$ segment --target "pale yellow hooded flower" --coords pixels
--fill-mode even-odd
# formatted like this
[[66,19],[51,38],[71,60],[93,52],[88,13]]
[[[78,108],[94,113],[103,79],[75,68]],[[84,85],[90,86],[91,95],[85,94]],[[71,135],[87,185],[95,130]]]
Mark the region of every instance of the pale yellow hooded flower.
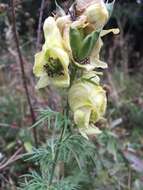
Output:
[[[77,125],[80,130],[81,131],[86,133],[87,131],[90,132],[89,128],[93,130],[95,128],[91,128],[91,124],[94,124],[102,118],[105,113],[107,103],[106,94],[106,93],[99,83],[100,79],[99,78],[94,71],[91,72],[86,74],[78,81],[74,84],[72,86],[70,90],[69,91],[68,99],[71,110],[73,111],[75,124]],[[96,131],[97,133],[97,129],[95,127]]]
[[49,17],[45,20],[43,28],[44,32],[45,42],[43,46],[41,51],[35,55],[35,64],[33,68],[33,71],[36,76],[40,78],[37,84],[37,88],[43,88],[49,85],[53,85],[59,87],[68,87],[70,82],[68,70],[69,62],[69,57],[67,53],[64,49],[63,47],[62,38],[59,30],[53,17]]

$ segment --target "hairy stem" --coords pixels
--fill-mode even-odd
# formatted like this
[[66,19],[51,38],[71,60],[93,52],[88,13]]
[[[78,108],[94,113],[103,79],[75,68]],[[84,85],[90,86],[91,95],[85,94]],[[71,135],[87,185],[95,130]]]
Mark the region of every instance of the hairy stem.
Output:
[[[15,42],[18,56],[21,70],[21,73],[23,85],[25,92],[27,100],[29,107],[32,120],[33,125],[36,121],[35,113],[34,112],[31,101],[29,92],[27,82],[24,66],[24,62],[20,48],[19,39],[19,38],[16,27],[16,16],[15,11],[14,0],[11,0],[12,16],[13,31],[14,37]],[[37,133],[36,128],[33,128],[33,134],[35,142],[36,147],[38,144],[37,137]]]

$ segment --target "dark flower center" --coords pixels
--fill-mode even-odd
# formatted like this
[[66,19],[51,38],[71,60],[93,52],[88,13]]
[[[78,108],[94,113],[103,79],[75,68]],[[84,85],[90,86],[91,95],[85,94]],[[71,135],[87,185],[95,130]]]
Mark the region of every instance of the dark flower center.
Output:
[[79,62],[81,65],[85,65],[90,64],[90,59],[89,58],[85,58],[85,59],[79,61]]
[[48,61],[47,62],[44,66],[45,71],[47,72],[48,76],[53,77],[61,75],[64,75],[63,71],[63,67],[59,59],[58,58],[56,59],[49,57]]

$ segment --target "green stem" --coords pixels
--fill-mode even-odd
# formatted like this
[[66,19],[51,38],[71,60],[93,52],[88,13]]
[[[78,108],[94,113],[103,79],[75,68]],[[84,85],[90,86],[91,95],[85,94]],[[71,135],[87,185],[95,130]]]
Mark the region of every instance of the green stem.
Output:
[[[49,186],[51,186],[53,181],[55,170],[57,163],[60,150],[61,143],[63,139],[65,131],[67,127],[67,125],[65,124],[62,129],[61,134],[59,140],[57,144],[57,146],[54,159],[53,163],[52,168],[51,174],[49,182]],[[75,78],[77,72],[77,68],[75,67],[73,74],[71,78],[71,84],[69,88],[70,88]],[[67,105],[65,110],[66,112],[65,111],[66,115],[67,119],[69,116],[69,108],[68,99],[67,101]]]
[[63,139],[64,134],[66,127],[66,125],[64,125],[62,129],[62,131],[58,142],[56,150],[54,159],[52,167],[52,170],[49,182],[49,186],[52,185],[53,178],[54,176],[55,170],[57,163],[60,149],[60,146]]

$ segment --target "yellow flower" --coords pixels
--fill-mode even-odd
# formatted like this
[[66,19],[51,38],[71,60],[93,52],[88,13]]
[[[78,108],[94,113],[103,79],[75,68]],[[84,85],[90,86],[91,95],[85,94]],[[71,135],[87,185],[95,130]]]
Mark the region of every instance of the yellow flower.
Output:
[[69,91],[69,94],[68,99],[70,107],[74,114],[74,120],[77,126],[81,129],[88,129],[92,123],[94,124],[103,117],[103,116],[105,112],[107,103],[106,94],[104,90],[99,84],[99,77],[93,72],[87,74],[82,77],[84,80],[79,81],[74,84],[73,85]]
[[80,15],[85,15],[87,17],[87,21],[95,30],[102,29],[108,20],[109,18],[109,14],[106,4],[105,5],[104,0],[77,0],[76,11],[77,9],[77,14]]
[[56,21],[58,27],[62,36],[63,41],[63,45],[66,51],[70,53],[71,51],[69,39],[69,32],[70,26],[72,22],[70,17],[69,15],[65,15],[67,16],[58,17]]
[[84,12],[87,8],[88,7],[93,4],[98,3],[104,0],[76,0],[76,8],[78,13],[80,14]]
[[92,25],[94,29],[99,30],[97,29],[102,29],[108,20],[109,16],[109,13],[104,2],[105,1],[100,1],[98,2],[93,4],[88,7],[87,8],[83,14],[87,17],[87,22],[91,24]]
[[69,74],[68,71],[69,61],[69,57],[65,50],[64,50],[62,42],[62,38],[59,30],[53,17],[48,17],[45,21],[43,29],[44,29],[45,42],[43,46],[41,51],[35,55],[35,64],[33,68],[33,71],[36,76],[40,78],[37,84],[37,88],[43,88],[49,85],[53,85],[59,87],[68,87],[70,82]]

